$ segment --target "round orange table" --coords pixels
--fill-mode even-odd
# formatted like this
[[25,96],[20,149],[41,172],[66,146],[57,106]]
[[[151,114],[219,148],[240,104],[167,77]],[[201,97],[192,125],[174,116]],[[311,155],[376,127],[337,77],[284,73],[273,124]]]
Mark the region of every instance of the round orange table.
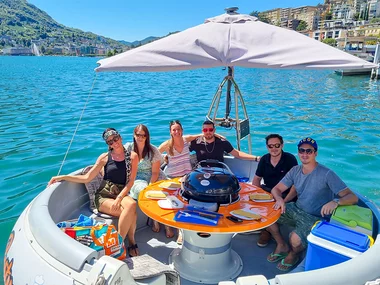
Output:
[[[260,188],[246,183],[240,183],[241,188],[240,193],[240,200],[232,204],[219,207],[218,213],[224,215],[219,220],[217,226],[211,226],[174,221],[174,217],[178,210],[169,210],[163,209],[158,206],[157,200],[150,199],[145,197],[145,193],[150,190],[162,190],[174,195],[186,204],[188,204],[178,195],[179,191],[163,189],[159,185],[164,181],[160,181],[150,185],[140,193],[138,202],[141,209],[147,216],[163,224],[184,230],[183,231],[183,247],[176,249],[171,253],[169,262],[179,273],[181,277],[194,282],[212,284],[217,283],[221,280],[229,280],[233,279],[239,275],[242,269],[243,264],[241,259],[237,253],[231,249],[231,244],[232,238],[235,233],[245,232],[257,230],[265,228],[276,222],[280,216],[280,211],[272,208],[275,202],[254,202],[249,199],[249,194],[256,192],[266,192]],[[226,219],[232,210],[243,209],[252,209],[263,217],[259,220],[245,220],[239,224]],[[168,181],[178,182],[178,178]]]

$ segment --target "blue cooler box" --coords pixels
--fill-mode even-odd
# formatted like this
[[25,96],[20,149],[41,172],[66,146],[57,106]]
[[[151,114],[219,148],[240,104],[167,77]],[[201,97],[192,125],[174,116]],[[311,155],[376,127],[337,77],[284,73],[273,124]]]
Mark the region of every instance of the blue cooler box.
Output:
[[367,235],[337,225],[322,221],[313,228],[307,238],[308,240],[308,246],[305,265],[305,270],[312,270],[326,267],[341,263],[355,257],[364,252],[370,247],[371,243],[370,239]]

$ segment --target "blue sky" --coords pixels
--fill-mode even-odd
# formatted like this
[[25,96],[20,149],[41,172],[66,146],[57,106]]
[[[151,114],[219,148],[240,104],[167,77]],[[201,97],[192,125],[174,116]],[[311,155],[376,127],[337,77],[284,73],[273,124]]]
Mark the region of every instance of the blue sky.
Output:
[[256,0],[254,1],[244,0],[167,0],[163,1],[151,0],[129,1],[131,0],[114,0],[110,1],[98,0],[26,0],[30,3],[33,4],[50,15],[56,21],[67,26],[72,27],[91,32],[118,40],[124,40],[128,41],[141,40],[149,36],[163,36],[175,31],[181,31],[193,26],[203,23],[206,18],[216,16],[224,13],[224,8],[236,6],[239,7],[239,13],[248,14],[254,10],[263,11],[275,8],[297,7],[301,6],[323,4],[324,0]]

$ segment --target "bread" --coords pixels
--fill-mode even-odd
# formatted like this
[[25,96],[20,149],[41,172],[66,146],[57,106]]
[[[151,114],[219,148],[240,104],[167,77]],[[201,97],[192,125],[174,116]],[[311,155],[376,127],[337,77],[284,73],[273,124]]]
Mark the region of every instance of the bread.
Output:
[[147,198],[164,198],[162,199],[166,198],[166,193],[159,191],[155,191],[157,192],[148,192],[146,195]]
[[174,182],[166,181],[168,182],[163,182],[160,184],[158,185],[162,188],[167,188],[165,189],[174,188],[179,188],[182,186],[179,184]]
[[254,193],[249,195],[250,199],[255,200],[269,200],[273,199],[273,196],[269,193]]
[[232,214],[234,214],[245,217],[251,219],[256,220],[261,218],[261,215],[252,213],[244,210],[242,209],[238,209],[240,210],[236,210],[232,211]]

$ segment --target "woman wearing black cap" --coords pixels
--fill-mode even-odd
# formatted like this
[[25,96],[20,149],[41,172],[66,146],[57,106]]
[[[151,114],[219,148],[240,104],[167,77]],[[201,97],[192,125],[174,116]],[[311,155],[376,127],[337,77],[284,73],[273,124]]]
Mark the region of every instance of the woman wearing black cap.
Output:
[[118,226],[118,231],[123,239],[128,236],[129,245],[128,249],[131,256],[138,256],[138,251],[134,236],[136,228],[136,202],[128,195],[136,177],[138,162],[138,156],[134,151],[130,151],[124,148],[122,143],[122,139],[119,133],[113,128],[107,128],[103,133],[103,138],[108,146],[108,152],[100,155],[95,164],[86,174],[80,175],[62,175],[52,177],[48,185],[63,180],[78,183],[87,183],[93,180],[98,174],[104,170],[104,176],[101,184],[95,195],[95,204],[97,209],[101,212],[119,217]]

